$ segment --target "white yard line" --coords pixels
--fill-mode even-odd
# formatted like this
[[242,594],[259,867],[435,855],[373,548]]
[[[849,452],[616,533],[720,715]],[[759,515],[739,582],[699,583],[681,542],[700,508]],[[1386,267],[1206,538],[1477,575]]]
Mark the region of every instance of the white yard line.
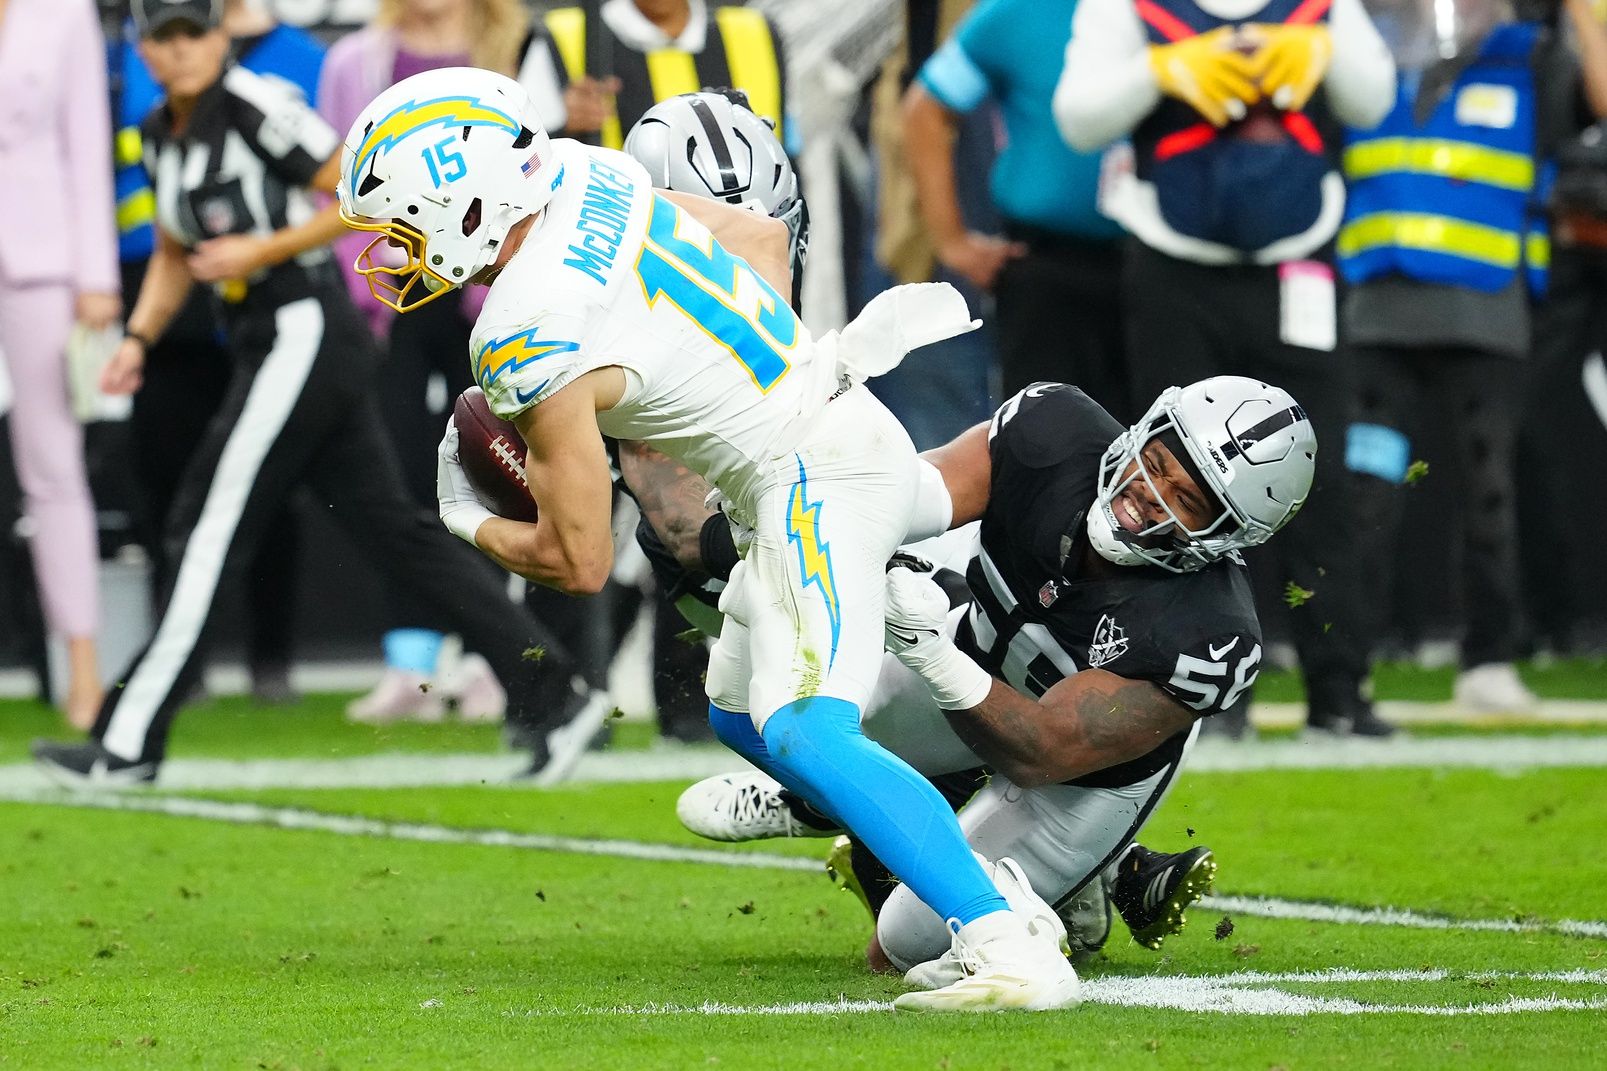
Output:
[[[1271,770],[1333,770],[1383,768],[1465,768],[1509,771],[1542,768],[1607,766],[1607,736],[1494,734],[1477,736],[1412,738],[1385,741],[1343,740],[1322,742],[1200,740],[1190,755],[1184,775]],[[513,779],[522,769],[522,757],[508,754],[421,754],[389,753],[336,759],[172,759],[162,765],[159,782],[164,789],[186,791],[286,788],[373,788],[487,784],[531,787]],[[576,784],[690,780],[745,768],[742,760],[723,748],[714,745],[598,752],[583,757],[573,779]],[[0,766],[0,794],[43,790],[54,784],[34,765],[21,763]]]
[[[1082,996],[1086,1004],[1240,1015],[1401,1014],[1432,1016],[1481,1016],[1555,1011],[1607,1009],[1607,995],[1520,997],[1453,1005],[1374,1003],[1347,997],[1314,996],[1275,988],[1280,984],[1427,983],[1473,981],[1514,981],[1607,986],[1607,971],[1457,974],[1439,969],[1422,970],[1368,971],[1343,970],[1283,973],[1240,972],[1217,976],[1120,976],[1083,979]],[[658,1015],[761,1016],[834,1015],[892,1011],[890,1002],[841,1000],[745,1006],[713,1001],[695,1005],[652,1004],[636,1006],[531,1010],[529,1016],[585,1015]]]
[[[0,801],[146,813],[238,824],[420,842],[516,848],[664,862],[821,873],[824,865],[816,859],[767,853],[691,848],[619,839],[595,839],[491,829],[469,829],[423,823],[398,822],[249,803],[161,796],[147,793],[69,793],[58,790],[17,790],[0,787]],[[1255,917],[1347,925],[1373,925],[1432,930],[1451,930],[1523,934],[1552,933],[1578,937],[1607,938],[1607,921],[1462,919],[1388,907],[1356,907],[1265,897],[1211,895],[1200,901],[1199,909]]]

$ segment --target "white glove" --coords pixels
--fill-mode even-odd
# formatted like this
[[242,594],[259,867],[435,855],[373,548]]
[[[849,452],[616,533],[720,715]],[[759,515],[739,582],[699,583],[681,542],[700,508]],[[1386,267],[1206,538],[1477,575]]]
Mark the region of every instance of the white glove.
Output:
[[872,298],[855,318],[841,330],[837,342],[837,362],[840,369],[856,382],[882,375],[897,365],[909,351],[980,328],[983,321],[971,317],[965,298],[949,283],[918,283],[896,286]]
[[968,710],[980,705],[991,689],[994,678],[955,646],[944,628],[950,602],[940,586],[930,577],[930,563],[922,563],[925,572],[899,564],[887,572],[886,648],[923,679],[940,708],[947,710]]
[[731,529],[734,545],[740,557],[746,558],[754,541],[756,533],[754,527],[736,516],[729,499],[717,488],[711,488],[704,500],[705,508],[723,514]]
[[482,523],[495,515],[479,497],[461,464],[459,454],[459,434],[454,421],[449,417],[445,434],[438,447],[437,493],[440,518],[451,533],[477,547],[476,534]]

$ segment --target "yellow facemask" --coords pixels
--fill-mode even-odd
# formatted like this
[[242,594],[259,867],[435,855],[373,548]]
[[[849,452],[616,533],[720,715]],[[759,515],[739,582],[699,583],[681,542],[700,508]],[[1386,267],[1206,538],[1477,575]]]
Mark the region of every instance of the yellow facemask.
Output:
[[[355,271],[365,279],[372,295],[377,300],[400,314],[416,309],[453,289],[456,284],[428,268],[423,259],[425,240],[420,232],[399,221],[372,221],[349,215],[342,209],[339,217],[348,228],[377,235],[361,251],[353,265]],[[376,262],[374,252],[383,246],[387,248],[400,248],[407,258],[402,266],[393,266]]]

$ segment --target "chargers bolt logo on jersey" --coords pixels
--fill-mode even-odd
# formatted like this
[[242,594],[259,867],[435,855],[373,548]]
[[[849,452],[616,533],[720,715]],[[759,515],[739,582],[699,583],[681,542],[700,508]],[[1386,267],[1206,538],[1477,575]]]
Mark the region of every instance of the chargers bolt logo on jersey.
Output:
[[1118,625],[1109,614],[1100,616],[1088,654],[1089,668],[1100,668],[1118,659],[1128,650],[1128,640],[1122,627]]
[[450,129],[484,126],[501,128],[517,139],[523,128],[520,121],[500,110],[483,105],[477,97],[457,96],[403,104],[388,114],[369,130],[356,153],[350,180],[354,196],[361,177],[368,173],[369,163],[375,156],[389,151],[412,134],[431,127]]
[[[489,390],[505,372],[515,375],[535,362],[551,356],[573,352],[579,349],[579,344],[571,341],[538,340],[537,335],[541,328],[537,327],[505,339],[491,341],[482,346],[475,358],[475,378],[484,390]],[[537,392],[533,390],[521,393],[523,401]]]

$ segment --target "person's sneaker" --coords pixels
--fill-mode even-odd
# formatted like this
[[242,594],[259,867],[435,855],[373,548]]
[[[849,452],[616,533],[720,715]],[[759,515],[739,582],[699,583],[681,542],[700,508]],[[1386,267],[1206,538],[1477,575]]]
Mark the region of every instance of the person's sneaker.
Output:
[[524,775],[541,787],[550,787],[568,779],[596,737],[602,732],[613,709],[613,701],[607,690],[590,688],[578,675],[572,685],[572,691],[559,715],[544,724],[545,737],[539,746],[532,746],[532,764]]
[[470,653],[462,657],[450,682],[442,682],[442,688],[455,710],[459,719],[466,722],[499,722],[504,718],[507,705],[507,694],[488,662],[480,654]]
[[[978,854],[978,860],[995,886],[1005,898],[1011,912],[1025,922],[1029,933],[1035,936],[1048,935],[1053,937],[1063,957],[1070,955],[1066,926],[1056,911],[1033,890],[1024,872],[1014,860],[1005,857],[994,865]],[[904,975],[906,983],[924,990],[936,990],[959,983],[967,975],[966,962],[955,944],[939,958],[915,966]]]
[[707,778],[691,786],[682,793],[676,804],[676,815],[688,830],[707,839],[725,842],[738,842],[774,838],[837,836],[842,830],[816,828],[799,821],[786,803],[781,785],[767,775],[757,772],[740,772]]
[[1454,702],[1467,710],[1480,713],[1533,713],[1538,705],[1538,699],[1522,681],[1512,663],[1486,663],[1460,672],[1455,681],[1453,691]]
[[127,760],[108,751],[96,740],[69,742],[35,740],[31,746],[32,755],[45,773],[60,785],[71,788],[115,788],[147,784],[155,780],[159,764],[153,761]]
[[1209,892],[1218,867],[1210,849],[1200,846],[1181,853],[1170,854],[1153,851],[1135,843],[1119,864],[1111,899],[1128,927],[1135,942],[1152,950],[1158,950],[1166,937],[1179,932],[1186,924],[1185,910]]
[[1399,727],[1379,717],[1371,703],[1367,703],[1355,712],[1350,722],[1349,731],[1352,736],[1373,739],[1388,739],[1399,734]]
[[445,700],[429,677],[416,672],[386,667],[381,678],[372,691],[348,704],[346,714],[347,720],[370,724],[384,724],[401,721],[439,722],[445,718]]
[[[940,989],[902,994],[894,1000],[895,1010],[930,1012],[985,1012],[1015,1010],[1049,1010],[1075,1006],[1081,999],[1077,975],[1061,948],[1056,928],[1045,925],[1047,920],[1041,916],[1026,918],[1014,911],[992,913],[962,927],[955,918],[948,921],[953,943],[947,957],[957,965],[962,975]],[[905,979],[928,980],[940,972],[934,964],[923,964],[912,970]]]

